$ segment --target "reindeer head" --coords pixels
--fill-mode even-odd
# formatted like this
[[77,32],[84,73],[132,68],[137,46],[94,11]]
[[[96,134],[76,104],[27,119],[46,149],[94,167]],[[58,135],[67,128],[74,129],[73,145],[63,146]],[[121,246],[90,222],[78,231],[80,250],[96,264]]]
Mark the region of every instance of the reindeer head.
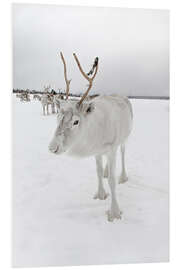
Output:
[[[66,100],[61,107],[61,109],[57,117],[57,126],[55,131],[54,136],[49,146],[49,150],[53,153],[60,154],[69,150],[77,141],[81,140],[82,135],[86,125],[87,125],[88,118],[93,112],[95,108],[93,103],[84,101],[88,94],[92,86],[93,81],[97,73],[98,67],[98,58],[96,58],[93,67],[90,74],[95,74],[91,77],[84,73],[82,68],[76,55],[73,54],[80,71],[85,78],[89,81],[89,85],[87,90],[82,97],[80,101],[74,101],[68,100],[69,89],[69,85],[71,80],[68,80],[67,77],[66,65],[62,52],[61,54],[61,58],[63,62],[64,68],[64,74],[66,85]],[[94,71],[95,68],[95,73]]]

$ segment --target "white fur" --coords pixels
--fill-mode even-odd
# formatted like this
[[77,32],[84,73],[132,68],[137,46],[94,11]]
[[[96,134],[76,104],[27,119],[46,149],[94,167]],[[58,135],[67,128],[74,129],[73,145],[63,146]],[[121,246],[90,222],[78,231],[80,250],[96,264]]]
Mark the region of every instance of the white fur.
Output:
[[44,93],[43,95],[42,93],[41,102],[43,109],[43,114],[44,116],[47,112],[47,116],[49,113],[49,105],[51,106],[52,112],[53,113],[55,113],[55,108],[54,97],[49,95],[49,94]]
[[[113,221],[116,218],[120,218],[121,216],[116,196],[115,170],[116,162],[116,155],[118,146],[121,145],[122,161],[122,173],[119,182],[123,182],[127,181],[127,177],[125,169],[124,155],[125,151],[125,143],[131,131],[133,117],[132,108],[128,98],[115,95],[109,96],[101,96],[93,99],[93,102],[85,102],[79,107],[77,102],[67,101],[62,104],[60,112],[58,115],[58,125],[56,129],[54,137],[49,146],[50,151],[56,154],[60,154],[65,152],[70,155],[78,157],[96,156],[96,160],[98,180],[98,190],[94,198],[102,199],[106,199],[107,195],[103,186],[103,177],[104,173],[108,176],[108,181],[111,193],[111,205],[110,209],[107,213],[109,221]],[[107,157],[107,165],[106,172],[103,173],[102,158],[103,154]]]
[[60,104],[62,100],[61,95],[58,95],[54,96],[54,103],[58,113],[60,112]]

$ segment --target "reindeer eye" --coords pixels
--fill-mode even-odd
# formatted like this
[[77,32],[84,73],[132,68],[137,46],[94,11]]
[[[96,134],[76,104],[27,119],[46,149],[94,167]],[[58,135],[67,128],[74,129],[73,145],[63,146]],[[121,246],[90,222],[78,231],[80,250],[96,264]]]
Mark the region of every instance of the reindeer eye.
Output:
[[77,125],[79,122],[77,119],[73,124],[73,125]]

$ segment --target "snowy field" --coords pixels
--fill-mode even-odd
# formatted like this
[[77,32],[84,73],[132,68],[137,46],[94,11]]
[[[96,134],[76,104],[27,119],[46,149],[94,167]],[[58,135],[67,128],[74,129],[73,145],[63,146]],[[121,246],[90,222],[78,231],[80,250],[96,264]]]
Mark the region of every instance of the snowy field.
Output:
[[[41,105],[37,100],[29,103],[21,103],[14,95],[13,100],[13,266],[53,266],[68,265],[155,262],[168,261],[169,244],[168,227],[169,211],[168,198],[169,165],[168,154],[169,134],[168,127],[169,102],[161,100],[132,100],[134,115],[134,128],[127,145],[126,164],[129,180],[126,184],[117,185],[117,193],[120,207],[123,212],[123,219],[112,222],[108,222],[104,212],[110,207],[110,197],[103,201],[92,199],[97,189],[97,179],[94,157],[80,160],[73,159],[64,155],[58,156],[48,153],[48,146],[56,126],[56,119],[55,115],[43,116]],[[117,162],[117,173],[119,176],[121,170],[120,153]],[[104,179],[106,190],[110,191],[106,179]]]

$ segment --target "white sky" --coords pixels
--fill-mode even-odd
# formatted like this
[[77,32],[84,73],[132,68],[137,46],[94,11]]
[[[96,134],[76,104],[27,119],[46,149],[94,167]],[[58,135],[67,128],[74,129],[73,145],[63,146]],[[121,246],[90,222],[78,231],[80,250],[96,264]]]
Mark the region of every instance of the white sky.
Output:
[[129,95],[152,95],[169,96],[169,11],[159,10],[108,8],[76,7],[67,7],[52,5],[13,4],[13,52],[13,88],[26,88],[39,90],[43,90],[43,86],[49,84],[56,90],[59,88],[65,90],[65,85],[63,73],[63,66],[58,53],[62,50],[66,60],[68,71],[68,78],[72,79],[71,86],[71,92],[75,93],[84,92],[87,86],[87,82],[80,73],[71,53],[76,52],[85,71],[88,72],[91,67],[95,57],[99,56],[99,70],[94,83],[91,93],[115,93]]

